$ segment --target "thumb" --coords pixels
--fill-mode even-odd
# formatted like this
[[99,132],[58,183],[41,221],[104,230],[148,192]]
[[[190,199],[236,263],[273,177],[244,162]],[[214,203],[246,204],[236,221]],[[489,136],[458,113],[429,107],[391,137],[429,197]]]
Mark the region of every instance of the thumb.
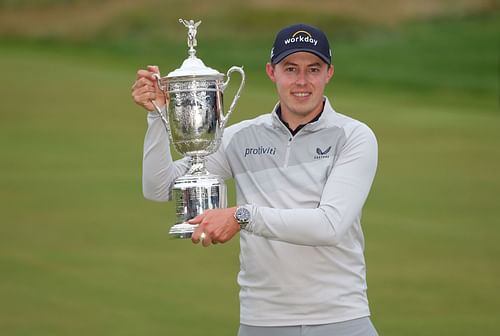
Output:
[[159,74],[160,73],[159,68],[157,65],[148,65],[147,67],[148,71]]
[[204,214],[200,214],[195,217],[189,220],[188,221],[189,224],[200,224],[204,216],[202,215]]

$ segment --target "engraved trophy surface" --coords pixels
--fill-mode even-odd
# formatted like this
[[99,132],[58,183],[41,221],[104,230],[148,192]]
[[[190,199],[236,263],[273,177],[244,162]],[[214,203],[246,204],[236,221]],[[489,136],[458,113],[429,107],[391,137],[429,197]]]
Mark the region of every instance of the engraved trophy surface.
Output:
[[[191,167],[187,173],[175,180],[172,190],[172,197],[175,201],[176,215],[176,222],[171,228],[169,233],[175,238],[190,238],[196,226],[186,223],[191,219],[209,209],[227,207],[227,192],[224,180],[219,176],[208,173],[204,164],[206,156],[215,152],[219,147],[225,124],[233,111],[245,81],[245,74],[242,68],[234,66],[227,71],[227,79],[224,83],[224,74],[208,67],[199,59],[195,56],[197,43],[196,36],[200,21],[178,19],[188,30],[188,36],[187,40],[189,57],[184,61],[180,68],[173,71],[164,77],[156,76],[159,87],[167,96],[166,116],[164,116],[162,110],[152,101],[168,132],[174,148],[182,155],[190,157]],[[226,114],[223,108],[223,92],[229,83],[231,73],[237,71],[242,77],[240,85]]]

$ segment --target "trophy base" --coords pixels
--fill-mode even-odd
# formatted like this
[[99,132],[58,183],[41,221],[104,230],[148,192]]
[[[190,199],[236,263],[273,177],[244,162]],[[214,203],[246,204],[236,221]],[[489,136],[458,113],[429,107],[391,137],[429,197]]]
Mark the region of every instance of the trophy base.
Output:
[[191,238],[192,234],[197,227],[199,225],[195,225],[184,223],[180,223],[182,224],[177,224],[173,225],[170,229],[169,234],[173,239],[187,239]]

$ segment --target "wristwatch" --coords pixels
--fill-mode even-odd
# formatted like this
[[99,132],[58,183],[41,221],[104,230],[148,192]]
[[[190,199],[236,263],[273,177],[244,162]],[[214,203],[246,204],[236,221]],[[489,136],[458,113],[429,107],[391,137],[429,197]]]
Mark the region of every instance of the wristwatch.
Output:
[[247,208],[243,206],[238,206],[234,214],[234,218],[235,218],[239,225],[241,230],[244,230],[250,221],[251,217],[251,213],[250,212]]

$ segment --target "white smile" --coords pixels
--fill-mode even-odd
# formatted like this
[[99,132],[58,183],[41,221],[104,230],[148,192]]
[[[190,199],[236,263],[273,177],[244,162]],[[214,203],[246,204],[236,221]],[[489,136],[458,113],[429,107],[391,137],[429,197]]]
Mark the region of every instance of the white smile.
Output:
[[310,95],[312,93],[306,92],[297,92],[292,94],[295,96],[298,97],[305,97]]

